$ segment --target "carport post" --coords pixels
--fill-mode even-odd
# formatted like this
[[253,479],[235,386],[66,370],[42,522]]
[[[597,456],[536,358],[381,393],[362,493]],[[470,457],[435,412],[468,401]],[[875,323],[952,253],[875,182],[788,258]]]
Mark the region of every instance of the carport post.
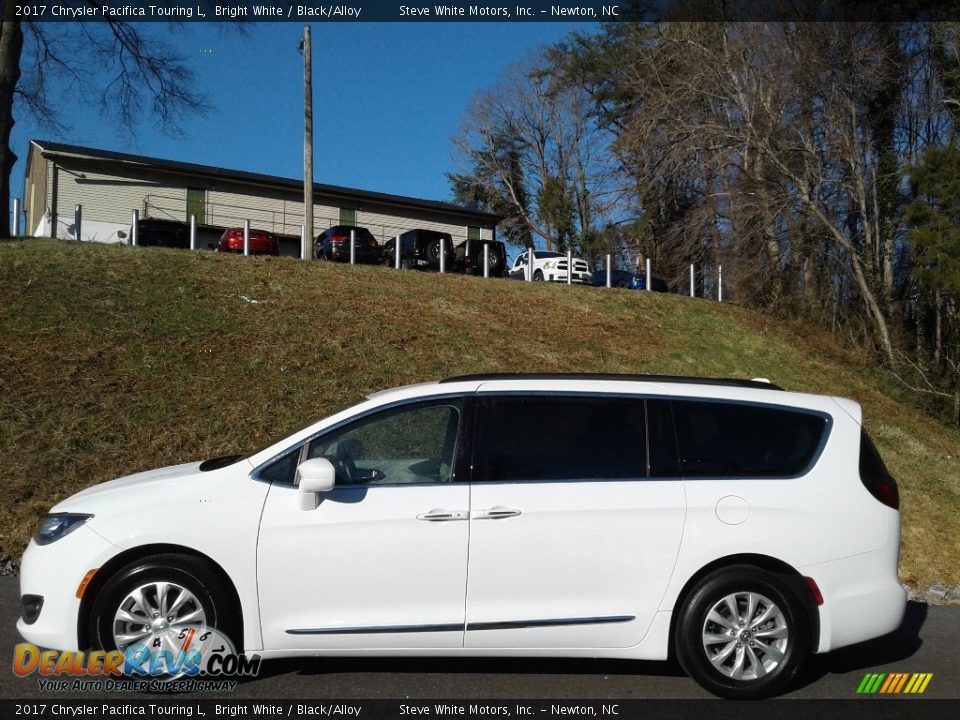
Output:
[[527,258],[527,281],[532,281],[534,274],[533,264],[534,260],[534,250],[532,245],[528,247]]
[[132,212],[131,230],[130,241],[132,246],[137,247],[138,242],[139,211],[135,209]]
[[12,237],[20,237],[20,198],[13,198],[13,205],[12,232]]
[[196,229],[197,231],[196,215],[192,213],[190,217],[189,232],[189,249],[192,251],[196,250]]
[[722,265],[718,265],[718,302],[723,302],[722,281]]
[[397,235],[395,237],[395,269],[400,269],[401,261],[401,234],[398,229]]
[[355,229],[351,229],[350,234],[350,264],[353,265],[355,264],[355,251],[356,233]]
[[244,232],[243,239],[244,256],[250,256],[250,220],[244,220]]
[[694,265],[692,262],[689,269],[690,281],[689,295],[691,298],[695,297],[695,272]]
[[75,215],[74,220],[75,234],[75,238],[80,241],[81,237],[82,213],[82,205],[78,204],[75,207]]
[[446,269],[445,254],[445,239],[442,235],[440,239],[440,273],[444,274]]
[[483,245],[483,251],[484,255],[483,260],[483,274],[484,278],[489,278],[489,252],[488,243],[484,242]]
[[572,250],[568,248],[567,255],[567,284],[570,285],[572,284],[572,274],[573,270],[572,259]]
[[611,289],[612,285],[612,273],[611,258],[611,254],[606,254],[606,287]]
[[313,256],[308,257],[308,249],[306,239],[306,224],[301,224],[301,230],[300,234],[302,259],[309,259]]
[[652,291],[652,270],[651,268],[652,262],[649,256],[646,260],[646,278],[645,282],[647,291]]

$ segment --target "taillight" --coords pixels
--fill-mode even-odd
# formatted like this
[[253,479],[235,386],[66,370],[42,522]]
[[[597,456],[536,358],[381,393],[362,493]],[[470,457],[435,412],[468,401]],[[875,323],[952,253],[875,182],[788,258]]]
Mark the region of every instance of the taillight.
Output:
[[330,237],[330,243],[344,243],[348,238],[344,235],[335,235]]
[[859,466],[859,472],[862,483],[874,498],[883,504],[895,510],[899,510],[899,493],[895,479],[890,475],[872,441],[866,431],[862,429],[861,436]]
[[367,242],[368,246],[372,247],[376,247],[379,245],[378,244],[375,238],[371,237],[370,237]]

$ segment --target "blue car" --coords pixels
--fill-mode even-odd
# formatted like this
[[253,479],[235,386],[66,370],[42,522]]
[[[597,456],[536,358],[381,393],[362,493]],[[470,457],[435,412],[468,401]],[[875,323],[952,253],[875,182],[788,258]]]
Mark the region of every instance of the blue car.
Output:
[[[646,282],[643,276],[630,272],[622,270],[613,270],[611,274],[611,286],[613,287],[640,290],[646,289]],[[596,287],[606,287],[606,270],[602,268],[593,273],[592,285]],[[659,292],[669,292],[667,284],[660,278],[654,277],[652,283],[652,290]]]

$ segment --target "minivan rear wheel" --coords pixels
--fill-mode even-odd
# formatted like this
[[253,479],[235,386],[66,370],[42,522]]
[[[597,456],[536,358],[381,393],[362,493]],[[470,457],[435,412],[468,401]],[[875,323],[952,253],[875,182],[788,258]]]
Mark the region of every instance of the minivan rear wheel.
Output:
[[799,601],[789,587],[778,575],[750,566],[733,566],[715,572],[702,579],[691,591],[678,608],[680,613],[676,629],[675,644],[677,657],[685,671],[703,687],[718,696],[734,699],[758,699],[773,696],[785,690],[796,674],[809,650],[809,628]]

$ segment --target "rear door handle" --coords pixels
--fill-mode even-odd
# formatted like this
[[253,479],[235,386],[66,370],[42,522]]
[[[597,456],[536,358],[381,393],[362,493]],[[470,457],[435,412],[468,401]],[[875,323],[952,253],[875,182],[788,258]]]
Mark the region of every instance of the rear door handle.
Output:
[[476,519],[489,519],[491,520],[504,519],[521,515],[522,511],[518,509],[509,508],[502,506],[496,506],[489,509],[479,511]]
[[451,511],[437,508],[425,513],[419,514],[416,516],[418,520],[423,520],[433,522],[445,522],[463,520],[467,520],[469,516],[468,511]]

